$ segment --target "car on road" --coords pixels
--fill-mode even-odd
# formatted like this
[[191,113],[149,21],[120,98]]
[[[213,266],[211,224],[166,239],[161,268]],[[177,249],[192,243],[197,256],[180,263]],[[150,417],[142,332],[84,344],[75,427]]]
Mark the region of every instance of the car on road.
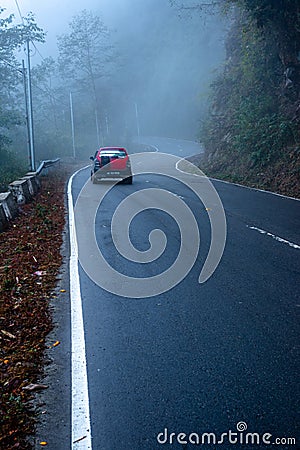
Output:
[[132,184],[133,179],[132,174],[130,161],[128,153],[126,149],[122,147],[102,147],[96,151],[95,155],[90,157],[93,162],[91,173],[91,181],[95,184],[101,180],[105,179],[116,178],[121,178],[124,184]]

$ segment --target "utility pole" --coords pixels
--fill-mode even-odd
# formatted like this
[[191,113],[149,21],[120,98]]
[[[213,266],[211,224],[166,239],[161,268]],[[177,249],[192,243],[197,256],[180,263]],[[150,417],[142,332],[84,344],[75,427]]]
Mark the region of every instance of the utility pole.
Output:
[[34,173],[35,169],[35,158],[34,139],[33,118],[32,95],[31,78],[30,55],[29,40],[28,38],[26,42],[27,52],[27,60],[28,76],[27,80],[28,84],[28,119],[29,139],[30,155],[31,169]]
[[30,137],[29,117],[28,110],[28,102],[27,85],[27,81],[25,65],[24,60],[22,60],[22,72],[24,89],[25,105],[26,122],[27,130],[27,136],[28,156],[30,169],[32,167],[31,160],[31,156]]
[[107,112],[105,116],[106,126],[106,131],[108,137],[109,135],[109,125]]
[[138,106],[136,102],[135,104],[135,108],[136,118],[136,122],[138,137],[140,136],[140,128],[139,123],[138,110]]
[[[95,109],[95,121],[96,127],[97,143],[98,148],[100,145],[100,133],[99,126],[98,115],[97,106]],[[103,135],[102,137],[102,146],[103,144]]]
[[73,157],[76,158],[75,138],[74,121],[73,109],[73,105],[72,92],[70,92],[70,110],[71,120],[72,138],[72,143],[73,153]]

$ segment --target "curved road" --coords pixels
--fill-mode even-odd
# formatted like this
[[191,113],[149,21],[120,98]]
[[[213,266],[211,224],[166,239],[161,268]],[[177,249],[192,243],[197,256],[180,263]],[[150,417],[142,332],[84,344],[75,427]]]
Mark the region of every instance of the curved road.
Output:
[[[127,298],[108,292],[92,281],[80,265],[79,276],[83,315],[84,336],[78,332],[79,347],[84,339],[86,355],[88,400],[85,396],[85,378],[76,381],[77,373],[73,369],[73,415],[90,414],[91,434],[73,422],[73,449],[88,449],[90,436],[93,450],[135,450],[184,449],[201,448],[240,449],[269,448],[272,443],[279,449],[298,448],[292,439],[298,438],[297,415],[299,408],[299,323],[297,318],[299,311],[300,201],[227,183],[213,181],[225,211],[227,223],[227,240],[222,260],[211,278],[206,283],[198,284],[198,277],[209,250],[211,235],[209,217],[217,207],[215,202],[205,206],[184,183],[152,173],[136,176],[132,186],[116,185],[98,209],[95,225],[97,243],[107,261],[119,271],[131,277],[151,277],[166,269],[175,261],[180,248],[180,232],[175,220],[164,212],[151,207],[133,219],[130,230],[133,245],[142,252],[149,249],[149,233],[156,228],[164,231],[168,239],[165,251],[158,260],[147,264],[129,262],[115,250],[110,230],[113,212],[120,203],[134,192],[148,188],[168,190],[188,205],[197,221],[201,237],[200,251],[194,266],[184,280],[170,290],[150,298]],[[143,143],[154,145],[159,151],[185,156],[200,152],[196,143],[158,138],[146,138]],[[71,185],[74,204],[89,175],[89,168],[76,174]],[[184,175],[192,184],[201,185],[201,177]],[[86,197],[85,221],[87,222],[92,200]],[[92,187],[100,196],[103,187],[97,185]],[[85,237],[78,237],[85,242],[91,238],[88,230]],[[190,248],[194,245],[194,235],[191,231]],[[73,326],[73,339],[76,339],[77,328]],[[79,397],[74,396],[78,383]]]
[[158,151],[175,155],[179,157],[187,157],[204,152],[203,151],[202,145],[196,142],[180,139],[169,138],[151,137],[138,137],[140,138],[135,138],[135,142],[148,145],[154,147]]

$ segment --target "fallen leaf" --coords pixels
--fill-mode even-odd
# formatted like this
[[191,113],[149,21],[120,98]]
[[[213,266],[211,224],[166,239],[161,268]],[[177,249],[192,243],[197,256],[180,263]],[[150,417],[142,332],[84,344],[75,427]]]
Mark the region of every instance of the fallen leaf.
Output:
[[55,347],[59,345],[60,343],[60,341],[56,341],[53,345],[53,347]]
[[1,330],[1,333],[8,337],[12,339],[16,339],[16,336],[4,330]]
[[34,275],[41,277],[41,276],[46,275],[46,272],[44,271],[38,271],[34,272]]
[[67,291],[65,289],[61,289],[60,291],[61,293],[65,293]]
[[9,433],[8,433],[10,436],[17,433],[18,430],[14,429],[14,430],[9,431]]
[[[25,449],[24,442],[34,433],[35,413],[28,408],[31,395],[40,395],[43,391],[27,391],[21,389],[31,383],[40,383],[39,377],[44,364],[43,353],[49,331],[53,328],[52,315],[49,310],[49,297],[56,288],[62,259],[60,251],[65,223],[64,192],[66,180],[73,171],[73,164],[71,168],[63,169],[63,175],[56,171],[43,178],[43,186],[35,200],[22,207],[23,211],[9,229],[4,233],[0,233],[0,352],[0,401],[1,431],[5,430],[4,436],[0,431],[0,449]],[[49,449],[51,444],[43,440],[41,435],[37,441],[37,447],[41,448],[40,442],[43,441]],[[45,276],[34,275],[35,271],[46,272]],[[52,193],[50,198],[46,195],[48,189]],[[53,350],[52,346],[55,341],[51,340],[49,344]],[[39,287],[36,283],[40,281],[44,282]],[[69,289],[66,285],[67,294]]]
[[41,444],[39,445],[43,446],[47,446],[49,444],[45,441],[43,441],[39,443]]
[[49,386],[41,384],[34,384],[32,383],[22,388],[23,390],[30,391],[35,391],[40,390],[47,389]]

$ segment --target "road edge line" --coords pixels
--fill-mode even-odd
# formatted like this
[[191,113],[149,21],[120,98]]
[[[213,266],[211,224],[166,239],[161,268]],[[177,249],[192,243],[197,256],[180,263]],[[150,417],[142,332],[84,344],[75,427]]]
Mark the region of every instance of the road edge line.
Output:
[[259,192],[267,194],[273,195],[286,199],[300,201],[300,199],[295,197],[289,196],[275,192],[258,188],[253,187],[244,185],[237,183],[232,182],[211,177],[208,177],[212,180],[218,182],[232,185]]
[[[300,201],[298,198],[281,194],[267,190],[262,189],[248,186],[237,183],[232,182],[212,177],[210,177],[204,174],[204,176],[210,179],[210,180],[235,186],[254,191],[277,196],[286,199]],[[187,158],[182,158],[181,160],[176,163],[176,170],[186,174],[199,177],[201,175],[189,173],[189,172],[184,171],[178,167],[178,165],[181,161],[186,159]]]
[[74,177],[82,170],[87,169],[85,167],[75,172],[69,180],[67,193],[68,201],[69,222],[70,254],[69,266],[70,272],[70,291],[71,313],[71,448],[75,450],[92,450],[90,413],[88,387],[86,354],[84,330],[82,302],[80,287],[78,264],[78,247],[77,242],[72,190],[72,185]]
[[300,246],[297,244],[293,243],[290,241],[280,237],[272,233],[260,228],[254,226],[246,225],[248,229],[254,230],[260,233],[261,234],[271,237],[277,241],[288,245],[293,248],[298,249],[300,249]]

